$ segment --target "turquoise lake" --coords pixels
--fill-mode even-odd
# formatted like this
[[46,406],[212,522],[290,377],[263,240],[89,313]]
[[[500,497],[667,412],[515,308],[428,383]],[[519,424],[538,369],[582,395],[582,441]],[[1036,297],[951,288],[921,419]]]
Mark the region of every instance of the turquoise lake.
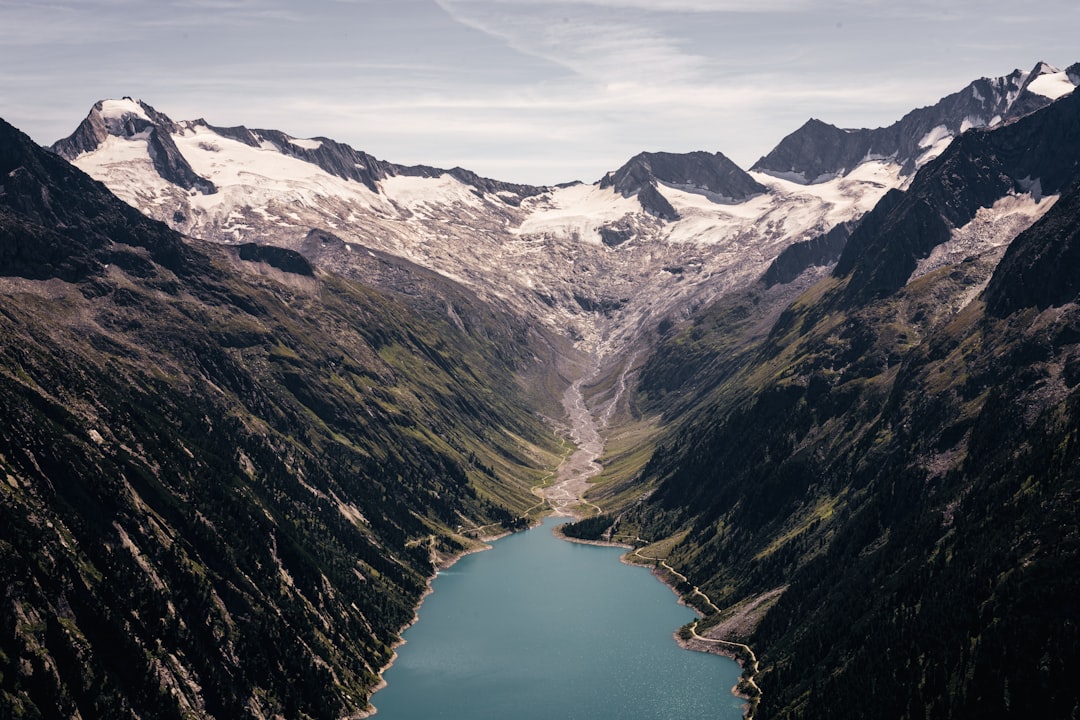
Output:
[[496,541],[492,550],[470,555],[438,575],[418,614],[420,620],[406,631],[394,665],[384,675],[387,686],[372,697],[379,720],[427,720],[438,718],[461,720],[672,720],[737,720],[742,717],[742,701],[731,694],[741,670],[731,659],[684,650],[674,641],[673,632],[696,616],[645,568],[628,566],[618,561],[623,549],[572,544],[553,537],[552,528],[566,518],[549,518],[540,527]]

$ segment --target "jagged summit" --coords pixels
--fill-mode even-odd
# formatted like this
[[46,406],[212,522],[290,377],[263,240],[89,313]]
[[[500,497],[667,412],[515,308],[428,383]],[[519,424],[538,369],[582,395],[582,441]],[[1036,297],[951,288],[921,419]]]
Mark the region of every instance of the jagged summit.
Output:
[[[99,150],[114,137],[117,142],[145,144],[145,152],[161,179],[172,185],[206,195],[214,194],[219,188],[212,180],[194,170],[188,159],[196,148],[204,153],[219,151],[219,140],[235,141],[253,150],[266,151],[250,170],[280,178],[282,163],[274,155],[300,160],[336,177],[361,183],[374,193],[380,193],[379,182],[391,177],[437,177],[448,174],[482,192],[498,195],[505,203],[516,204],[524,198],[541,193],[542,188],[487,179],[460,168],[446,170],[425,166],[403,166],[381,160],[367,153],[325,137],[298,138],[278,130],[215,126],[205,120],[175,121],[143,101],[126,97],[99,101],[72,135],[53,144],[51,149],[69,161]],[[177,141],[188,147],[182,152]]]
[[72,135],[55,143],[51,150],[70,161],[83,154],[97,150],[112,138],[145,144],[146,151],[159,175],[167,181],[186,190],[192,190],[208,196],[217,190],[212,182],[196,173],[176,146],[172,136],[178,129],[177,124],[142,101],[125,97],[119,100],[103,100],[96,103],[88,115]]
[[1070,93],[1080,82],[1080,68],[1077,64],[1064,71],[1040,61],[1030,72],[1015,70],[1007,76],[992,79],[982,78],[931,106],[912,111],[890,126],[882,128],[845,130],[813,118],[779,143],[776,148],[756,162],[752,170],[806,184],[818,183],[846,175],[863,163],[872,160],[888,160],[901,166],[904,176],[911,176],[915,170],[941,154],[953,139],[969,129],[991,127],[1031,113]]
[[600,181],[600,189],[612,187],[626,198],[637,194],[643,208],[652,214],[667,220],[677,219],[678,213],[656,189],[658,184],[666,185],[690,192],[704,195],[715,202],[737,203],[769,191],[723,154],[697,151],[692,153],[643,152],[635,156],[619,169],[609,173]]

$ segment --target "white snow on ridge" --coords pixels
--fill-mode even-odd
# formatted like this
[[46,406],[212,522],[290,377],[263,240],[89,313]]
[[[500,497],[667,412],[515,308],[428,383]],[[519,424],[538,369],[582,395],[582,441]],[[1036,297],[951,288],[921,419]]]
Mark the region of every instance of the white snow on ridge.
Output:
[[522,206],[530,213],[516,230],[517,235],[554,235],[562,237],[575,237],[593,244],[602,244],[598,228],[631,214],[641,212],[641,207],[635,196],[624,198],[612,188],[600,189],[598,185],[576,185],[557,189],[548,194],[527,200]]
[[957,264],[970,257],[976,256],[1008,245],[1020,234],[1044,216],[1055,204],[1059,196],[1040,197],[1029,193],[1006,195],[989,208],[980,208],[973,219],[965,226],[953,230],[950,240],[934,248],[929,256],[919,261],[908,283],[941,267]]
[[95,150],[81,154],[71,163],[95,179],[105,180],[111,191],[127,203],[137,208],[163,205],[176,195],[177,189],[158,174],[150,157],[147,133],[128,138],[109,135]]
[[379,184],[382,191],[389,200],[415,211],[425,206],[462,204],[472,206],[480,205],[483,201],[466,185],[449,174],[443,174],[437,178],[398,175],[385,178]]
[[220,187],[253,182],[269,182],[308,181],[325,172],[313,164],[284,154],[275,146],[267,144],[259,148],[222,136],[203,126],[195,126],[192,133],[173,136],[177,147],[196,173],[210,180]]
[[[649,319],[680,312],[761,275],[768,263],[791,242],[812,237],[871,209],[888,189],[902,185],[899,166],[886,159],[868,159],[846,175],[812,185],[754,173],[770,191],[736,204],[693,188],[659,185],[658,189],[679,213],[679,219],[668,223],[646,213],[636,196],[625,197],[613,189],[581,184],[550,190],[517,203],[514,193],[497,192],[511,204],[485,194],[447,173],[438,177],[392,176],[381,180],[375,192],[362,183],[341,178],[293,155],[287,141],[300,148],[320,148],[320,141],[289,138],[255,147],[225,136],[200,123],[183,123],[172,139],[194,171],[215,185],[218,191],[207,196],[169,184],[157,174],[145,137],[112,137],[76,163],[115,190],[123,199],[192,236],[228,243],[250,239],[296,248],[313,228],[328,229],[344,240],[400,256],[474,288],[484,298],[510,303],[571,337],[584,348],[613,347],[636,336]],[[618,299],[618,312],[597,314],[584,308],[577,293],[601,302]],[[348,247],[342,252],[330,249],[322,260],[328,268],[349,268]],[[133,113],[135,105],[125,100],[109,107],[111,113]],[[604,243],[607,227],[619,232]]]
[[851,219],[855,216],[868,212],[889,189],[899,187],[903,184],[900,176],[901,166],[888,160],[875,160],[860,164],[845,176],[810,185],[804,185],[763,173],[751,172],[752,176],[758,181],[788,196],[802,196],[815,199],[832,207],[827,216],[829,221],[833,224]]
[[312,150],[318,150],[322,145],[322,141],[314,139],[293,138],[289,138],[289,143],[303,149]]
[[118,100],[111,99],[102,101],[101,115],[104,119],[118,119],[122,118],[126,115],[134,115],[148,121],[150,120],[142,107],[135,101],[129,98],[125,98]]
[[960,130],[961,134],[973,128],[980,128],[987,127],[988,124],[984,118],[975,116],[968,116],[962,121]]
[[1067,73],[1062,71],[1050,74],[1041,75],[1030,83],[1028,90],[1034,93],[1048,98],[1052,100],[1056,100],[1073,92],[1075,88]]
[[926,134],[918,143],[919,147],[924,148],[929,148],[935,145],[945,139],[951,139],[952,135],[948,128],[944,125],[938,125]]
[[944,125],[939,125],[924,136],[920,141],[919,146],[926,149],[915,162],[916,168],[920,168],[943,153],[955,137]]

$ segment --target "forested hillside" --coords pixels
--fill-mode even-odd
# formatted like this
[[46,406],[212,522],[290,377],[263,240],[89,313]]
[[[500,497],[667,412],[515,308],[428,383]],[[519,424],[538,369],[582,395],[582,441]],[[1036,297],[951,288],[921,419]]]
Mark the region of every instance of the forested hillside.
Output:
[[[894,191],[854,231],[835,270],[792,302],[766,334],[753,333],[753,310],[764,287],[727,299],[671,333],[642,371],[641,405],[682,412],[635,483],[656,489],[615,517],[617,534],[661,542],[671,563],[723,609],[755,598],[770,597],[761,621],[735,638],[753,646],[761,665],[759,718],[932,717],[1070,717],[1080,712],[1080,691],[1071,680],[1080,668],[1080,583],[1074,571],[1080,564],[1080,309],[1075,260],[1080,221],[1080,97],[1072,97],[999,130],[967,133],[920,173],[906,192]],[[1008,247],[990,246],[926,270],[924,260],[987,207],[1028,194],[1036,181],[1040,186],[1029,202],[1056,204]],[[710,615],[698,631],[724,620]]]
[[[320,272],[296,252],[250,245],[222,248],[184,239],[114,198],[100,185],[5,124],[0,127],[0,382],[0,496],[0,705],[15,717],[151,718],[210,717],[343,717],[362,712],[402,626],[410,620],[436,560],[469,547],[469,535],[496,533],[536,503],[527,486],[554,462],[552,432],[533,412],[514,375],[533,359],[529,344],[541,341],[513,318],[499,316],[448,281],[417,274],[411,281],[424,296],[400,295]],[[384,272],[407,278],[412,268],[383,259]]]

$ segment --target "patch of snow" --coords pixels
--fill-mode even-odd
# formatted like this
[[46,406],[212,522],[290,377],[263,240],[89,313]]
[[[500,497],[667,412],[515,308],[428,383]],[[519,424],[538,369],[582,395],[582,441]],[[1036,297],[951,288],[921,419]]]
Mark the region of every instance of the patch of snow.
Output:
[[1069,94],[1075,90],[1075,86],[1065,71],[1042,74],[1028,85],[1028,90],[1034,93],[1052,100],[1056,100]]
[[981,95],[977,87],[973,86],[972,91],[974,99],[980,102],[985,102],[986,98]]
[[1011,108],[1021,92],[1031,73],[1029,72],[1022,72],[1018,80],[1018,84],[1014,87],[1010,89],[1006,96],[1006,107]]
[[[689,183],[669,183],[660,181],[659,185],[665,188],[680,191],[687,194],[694,194],[705,198],[712,203],[722,205],[731,205],[740,203],[745,201],[731,197],[722,195],[705,188]],[[661,194],[667,197],[666,193],[661,192]]]
[[773,177],[802,185],[806,185],[810,183],[803,172],[789,171],[781,171],[769,170],[764,172],[771,177]]
[[938,125],[926,134],[918,143],[919,147],[924,148],[930,148],[946,138],[951,139],[952,135],[948,128],[944,125]]
[[804,196],[826,203],[834,209],[831,219],[840,222],[869,211],[890,188],[902,187],[901,166],[892,161],[871,161],[859,165],[846,175],[826,182],[809,185],[794,183],[759,173],[750,173],[760,182],[787,196]]
[[1043,217],[1054,205],[1059,196],[1037,197],[1032,192],[1019,194],[1010,194],[999,200],[990,208],[980,208],[973,219],[965,226],[953,230],[950,240],[934,248],[929,256],[920,260],[910,278],[909,282],[942,267],[959,263],[970,257],[977,256],[1007,245],[1017,236]]
[[322,141],[314,139],[290,138],[289,139],[290,144],[294,145],[303,149],[312,150],[318,150],[322,145]]
[[150,120],[144,110],[139,103],[129,98],[125,98],[118,100],[104,100],[102,104],[101,114],[104,119],[120,119],[127,115],[134,115],[148,121]]
[[918,169],[943,153],[954,138],[952,133],[945,125],[939,125],[926,134],[919,142],[920,148],[925,148],[925,152],[920,155],[915,164]]
[[380,187],[384,195],[391,201],[415,211],[431,206],[463,204],[469,206],[480,206],[483,201],[473,192],[471,188],[450,175],[445,173],[436,178],[399,175],[387,177],[380,182]]
[[979,128],[986,127],[987,124],[984,118],[976,116],[966,116],[962,123],[961,122],[960,132],[963,133],[973,128]]
[[870,210],[887,190],[901,185],[900,168],[896,163],[878,160],[862,163],[846,176],[811,185],[804,185],[796,181],[778,178],[768,173],[750,173],[755,179],[770,188],[770,192],[737,204],[719,205],[698,194],[665,187],[664,194],[681,217],[670,226],[665,238],[671,244],[693,243],[719,256],[730,253],[732,258],[749,253],[760,255],[759,262],[768,262],[788,244],[813,237],[840,223],[852,220]]
[[575,238],[597,245],[602,243],[598,228],[623,218],[626,214],[641,213],[641,207],[635,196],[625,198],[612,188],[600,189],[598,185],[578,185],[570,187],[557,189],[547,194],[528,200],[527,207],[531,212],[515,231],[520,236],[537,236],[550,235],[565,238]]
[[81,155],[73,161],[74,165],[92,177],[99,179],[106,179],[111,191],[130,205],[142,209],[147,205],[160,205],[183,192],[160,177],[151,159],[148,143],[148,133],[141,133],[133,137],[110,135],[94,150]]
[[284,154],[272,143],[263,140],[257,148],[220,135],[205,127],[196,127],[194,133],[173,136],[177,147],[196,173],[214,183],[219,192],[191,199],[191,204],[206,210],[216,207],[264,207],[276,201],[310,205],[319,197],[341,197],[367,205],[386,204],[362,184],[331,175],[312,163]]

